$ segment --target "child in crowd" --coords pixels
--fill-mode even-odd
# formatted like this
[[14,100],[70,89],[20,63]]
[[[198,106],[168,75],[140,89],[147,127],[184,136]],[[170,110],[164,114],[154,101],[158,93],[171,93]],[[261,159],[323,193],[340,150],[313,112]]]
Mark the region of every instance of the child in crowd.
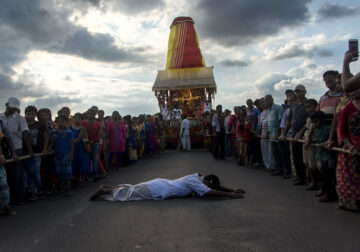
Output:
[[154,155],[156,150],[156,139],[155,128],[153,124],[152,119],[150,115],[148,115],[146,116],[145,127],[145,154],[149,154]]
[[106,131],[109,137],[110,145],[110,151],[109,162],[108,166],[111,170],[114,156],[116,159],[116,167],[117,171],[120,167],[120,164],[122,156],[122,155],[125,151],[125,140],[126,132],[125,127],[122,121],[122,117],[120,115],[118,111],[114,111],[112,114],[113,121],[107,123],[107,127]]
[[56,172],[59,189],[63,192],[65,189],[66,195],[65,193],[66,198],[71,196],[70,188],[70,184],[72,176],[72,170],[71,163],[73,159],[74,155],[74,139],[72,131],[66,127],[68,121],[65,115],[61,115],[57,117],[56,121],[58,128],[56,132],[53,137],[53,141],[51,146],[55,143],[55,156]]
[[[337,197],[335,187],[335,176],[334,172],[329,167],[329,162],[331,159],[331,152],[325,149],[325,144],[329,137],[331,128],[330,125],[325,125],[326,115],[323,111],[316,111],[310,116],[311,120],[312,127],[314,128],[314,132],[316,143],[319,144],[319,148],[317,149],[315,158],[317,163],[317,166],[320,171],[320,183],[321,187],[320,192],[316,195],[320,197],[319,200],[321,202],[329,202],[336,201]],[[306,144],[310,143],[308,140]]]
[[127,147],[129,151],[129,160],[130,164],[133,163],[135,163],[137,160],[137,143],[138,134],[136,122],[134,120],[130,120],[129,123],[128,136]]
[[[27,122],[29,130],[29,136],[32,149],[34,153],[42,153],[45,157],[47,154],[47,149],[49,141],[49,135],[44,123],[35,120],[37,113],[37,108],[34,106],[29,106],[25,108],[25,118]],[[24,161],[25,169],[27,176],[27,182],[29,187],[30,193],[29,200],[33,201],[38,199],[38,197],[43,197],[45,196],[43,191],[40,171],[42,159],[40,156],[35,156]],[[26,146],[23,147],[26,149]]]
[[248,167],[252,167],[253,163],[253,159],[255,148],[254,150],[254,146],[253,139],[255,134],[256,136],[256,132],[253,129],[253,120],[254,120],[253,116],[249,115],[250,116],[247,116],[245,125],[244,129],[244,133],[245,151],[245,166]]
[[[316,147],[312,145],[308,145],[304,144],[303,147],[303,160],[307,170],[307,174],[310,179],[310,185],[304,189],[308,190],[318,190],[318,172],[315,157],[317,151]],[[308,116],[305,124],[303,128],[299,131],[295,137],[296,139],[300,139],[303,137],[305,141],[314,142],[314,133],[311,137],[311,139],[307,140],[311,127],[311,115],[315,112],[318,105],[317,101],[314,99],[307,99],[304,104],[305,109],[309,116]]]
[[89,151],[91,151],[90,145],[85,151],[85,144],[87,144],[86,140],[88,141],[87,137],[86,128],[81,125],[81,113],[76,113],[73,118],[73,124],[70,128],[74,136],[74,158],[72,162],[72,170],[74,177],[76,177],[80,186],[85,186],[85,180],[86,176],[90,173],[90,168]]

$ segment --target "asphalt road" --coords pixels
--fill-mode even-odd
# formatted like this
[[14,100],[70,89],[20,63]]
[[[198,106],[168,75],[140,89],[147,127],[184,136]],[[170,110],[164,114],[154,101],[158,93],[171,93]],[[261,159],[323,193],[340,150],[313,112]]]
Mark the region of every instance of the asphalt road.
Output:
[[[360,214],[336,209],[336,203],[318,203],[313,192],[307,192],[301,187],[291,185],[290,181],[277,177],[270,177],[262,171],[237,166],[232,160],[216,161],[208,153],[197,150],[190,153],[167,151],[159,156],[142,160],[134,165],[124,168],[98,183],[90,183],[84,188],[74,190],[71,198],[56,196],[22,206],[16,207],[17,215],[9,217],[0,217],[0,251],[34,251],[39,252],[74,251],[249,251],[360,251]],[[89,197],[100,184],[136,183],[159,177],[172,179],[189,174],[194,172],[205,174],[218,174],[222,184],[232,187],[245,189],[247,193],[244,199],[213,200],[200,198],[169,199],[162,201],[117,202],[89,201]]]

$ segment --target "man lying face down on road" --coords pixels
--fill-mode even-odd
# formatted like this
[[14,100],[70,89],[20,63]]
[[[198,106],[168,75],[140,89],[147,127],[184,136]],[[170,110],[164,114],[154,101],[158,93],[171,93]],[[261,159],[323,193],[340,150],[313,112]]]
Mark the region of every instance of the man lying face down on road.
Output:
[[174,180],[162,179],[160,178],[137,184],[136,185],[122,184],[115,186],[107,186],[101,185],[97,192],[91,196],[91,200],[101,199],[109,201],[124,201],[147,200],[162,200],[168,198],[185,197],[194,195],[236,198],[243,198],[244,191],[241,189],[234,190],[220,185],[220,182],[218,177],[214,175],[201,176],[200,174],[195,173]]

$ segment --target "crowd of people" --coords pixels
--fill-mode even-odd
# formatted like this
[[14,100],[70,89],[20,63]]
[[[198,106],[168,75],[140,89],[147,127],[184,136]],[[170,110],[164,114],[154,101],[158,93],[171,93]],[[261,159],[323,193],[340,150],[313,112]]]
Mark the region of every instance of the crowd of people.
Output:
[[293,89],[286,90],[284,94],[286,98],[283,105],[275,104],[271,94],[253,101],[249,98],[246,102],[247,106],[235,106],[233,115],[227,108],[224,112],[221,105],[217,105],[215,113],[203,113],[203,132],[205,136],[214,136],[214,138],[205,138],[204,144],[212,153],[215,159],[237,158],[239,165],[244,165],[248,167],[263,167],[271,176],[282,176],[286,179],[293,179],[296,186],[306,185],[305,190],[315,190],[320,202],[331,202],[338,201],[338,208],[356,211],[360,211],[360,114],[360,73],[354,76],[350,72],[349,64],[358,52],[347,52],[344,59],[342,75],[337,70],[330,70],[323,73],[323,80],[328,90],[318,100],[306,98],[307,91],[305,86],[300,84]]
[[122,167],[130,165],[147,156],[151,157],[163,151],[165,147],[165,123],[160,113],[155,116],[143,115],[136,117],[126,116],[122,117],[118,111],[114,111],[111,116],[104,116],[104,112],[93,106],[84,113],[76,113],[71,115],[69,107],[64,107],[58,111],[55,121],[53,121],[50,109],[46,108],[38,109],[34,106],[27,106],[24,111],[26,116],[20,115],[20,100],[11,96],[6,104],[6,111],[0,115],[0,137],[1,141],[0,154],[0,208],[4,214],[11,215],[16,213],[8,205],[15,204],[22,205],[29,201],[34,201],[52,195],[62,194],[66,197],[71,197],[71,188],[84,186],[91,181],[96,182]]
[[[320,202],[331,202],[338,201],[339,208],[356,211],[360,211],[360,166],[359,162],[360,142],[360,74],[351,76],[349,65],[355,53],[347,52],[345,56],[342,74],[334,70],[325,71],[323,79],[328,91],[318,100],[306,98],[306,86],[299,84],[293,89],[286,90],[284,104],[278,106],[270,94],[254,101],[249,98],[244,106],[235,106],[233,115],[229,109],[222,110],[222,106],[218,105],[214,111],[203,113],[202,133],[204,137],[204,147],[211,151],[215,159],[236,159],[239,165],[248,167],[259,168],[263,167],[271,176],[282,176],[286,179],[294,179],[294,185],[306,185],[306,190],[315,190]],[[165,150],[168,123],[160,113],[154,115],[122,116],[115,110],[111,116],[105,116],[103,111],[94,106],[84,113],[71,114],[67,106],[58,111],[54,122],[49,108],[38,109],[34,106],[27,106],[24,111],[25,116],[20,115],[20,100],[14,97],[8,99],[5,112],[0,115],[0,208],[6,216],[16,214],[8,205],[24,203],[53,195],[62,194],[67,197],[71,196],[72,188],[85,186],[90,181],[96,182],[122,167],[132,164],[145,157],[151,157]],[[183,114],[178,134],[179,138],[179,146],[183,145],[183,151],[191,151],[190,122]],[[334,151],[334,147],[341,147],[343,151]]]

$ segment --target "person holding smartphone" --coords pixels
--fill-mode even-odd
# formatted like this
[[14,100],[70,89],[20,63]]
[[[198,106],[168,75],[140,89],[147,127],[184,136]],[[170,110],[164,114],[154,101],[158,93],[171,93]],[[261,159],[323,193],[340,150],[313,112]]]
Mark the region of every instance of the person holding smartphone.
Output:
[[353,76],[352,75],[350,71],[350,66],[349,66],[352,61],[354,61],[358,60],[358,54],[359,56],[358,47],[358,40],[349,40],[349,49],[345,54],[343,63],[342,84],[344,91],[344,92],[348,92],[348,93],[356,91],[360,86],[360,72]]

